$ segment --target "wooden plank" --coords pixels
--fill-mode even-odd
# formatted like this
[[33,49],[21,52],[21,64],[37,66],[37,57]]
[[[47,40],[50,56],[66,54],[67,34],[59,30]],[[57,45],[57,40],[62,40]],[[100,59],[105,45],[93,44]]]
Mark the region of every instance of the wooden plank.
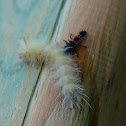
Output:
[[[2,26],[0,30],[1,41],[0,46],[0,56],[1,70],[0,79],[1,77],[0,86],[1,86],[0,91],[0,125],[13,126],[21,125],[24,126],[65,126],[80,126],[84,125],[95,126],[121,125],[125,125],[125,110],[126,106],[125,99],[125,84],[123,68],[124,65],[118,65],[123,58],[122,56],[125,50],[125,39],[126,33],[124,25],[126,25],[125,18],[125,9],[126,11],[124,0],[84,0],[70,0],[66,1],[50,0],[35,2],[37,1],[30,1],[24,0],[23,2],[15,0],[11,1],[1,1],[0,13],[4,15],[0,19]],[[59,45],[63,46],[63,39],[68,40],[70,33],[77,35],[79,31],[83,30],[84,28],[88,33],[82,44],[88,46],[88,49],[78,48],[77,50],[79,54],[79,58],[75,58],[77,63],[82,70],[82,79],[86,92],[90,98],[90,103],[94,110],[90,110],[88,106],[83,101],[83,106],[80,110],[76,109],[73,111],[66,106],[62,111],[62,98],[56,99],[61,90],[55,88],[55,81],[48,79],[50,71],[48,67],[42,67],[37,69],[19,61],[16,53],[18,40],[24,36],[27,37],[44,38],[48,41],[53,42],[58,42]],[[123,84],[119,87],[120,83]],[[121,78],[122,82],[119,82]]]
[[59,0],[45,0],[47,1],[40,0],[36,2],[35,0],[22,0],[24,1],[16,0],[5,0],[7,1],[2,0],[1,2],[0,0],[0,22],[1,26],[0,31],[0,125],[3,126],[16,126],[23,125],[23,121],[25,118],[30,103],[38,82],[40,67],[37,69],[26,64],[21,61],[19,61],[18,54],[19,44],[19,40],[23,38],[24,37],[28,38],[29,37],[43,37],[48,38],[47,42],[51,37],[55,28],[55,23],[57,19],[60,8],[62,4],[62,0],[58,1]]

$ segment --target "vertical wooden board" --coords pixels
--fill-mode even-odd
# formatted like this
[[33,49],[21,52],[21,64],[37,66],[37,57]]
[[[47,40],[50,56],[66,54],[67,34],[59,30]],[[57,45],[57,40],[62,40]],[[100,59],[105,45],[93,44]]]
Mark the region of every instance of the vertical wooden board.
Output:
[[[126,73],[126,59],[124,53],[125,55],[126,45],[126,15],[125,10],[126,12],[126,8],[125,6],[126,2],[122,0],[121,2],[119,1],[112,1],[112,7],[110,12],[107,16],[111,19],[116,17],[116,20],[111,20],[112,24],[113,22],[114,29],[112,29],[111,32],[113,30],[113,34],[111,34],[111,40],[110,40],[113,46],[111,48],[111,52],[109,56],[110,58],[107,66],[106,73],[104,81],[105,84],[103,88],[102,93],[99,104],[100,104],[100,108],[98,120],[98,126],[102,126],[100,125],[106,126],[110,125],[113,126],[117,125],[118,126],[122,126],[126,125],[125,118],[126,120],[125,110],[126,112],[126,100],[125,102],[126,96],[126,91],[125,93],[126,87],[125,85],[126,81],[125,77]],[[108,71],[112,70],[111,71],[111,72]],[[116,53],[115,51],[116,48]]]
[[125,55],[126,45],[126,31],[124,31],[124,35],[121,40],[120,48],[119,48],[117,56],[115,61],[114,64],[111,76],[107,84],[104,86],[102,94],[100,100],[100,107],[98,119],[98,124],[96,125],[100,126],[102,125],[105,126],[109,126],[107,125],[114,126],[125,126],[126,124],[126,99],[126,84],[125,86],[126,80],[125,76],[126,74],[126,59],[124,53]]
[[39,77],[40,67],[36,68],[30,66],[23,62],[19,60],[18,56],[19,44],[19,40],[26,36],[26,38],[31,37],[36,38],[45,37],[48,42],[53,34],[53,30],[55,30],[55,24],[60,8],[62,1],[54,0],[38,0],[40,1],[32,0],[1,0],[0,3],[0,26],[1,24],[0,33],[0,125],[3,126],[12,126],[23,125],[23,121],[25,117],[28,108],[36,87],[37,86],[37,82]]

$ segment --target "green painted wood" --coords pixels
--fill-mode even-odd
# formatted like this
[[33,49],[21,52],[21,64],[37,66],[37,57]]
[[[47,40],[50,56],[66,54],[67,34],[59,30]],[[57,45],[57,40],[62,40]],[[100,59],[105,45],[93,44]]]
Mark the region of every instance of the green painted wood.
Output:
[[57,20],[58,15],[62,4],[62,0],[38,0],[40,1],[32,0],[1,0],[0,3],[0,126],[19,126],[23,125],[23,121],[27,112],[28,108],[28,104],[29,105],[37,85],[37,81],[39,77],[40,67],[36,69],[36,68],[30,66],[19,60],[18,55],[19,44],[19,40],[23,38],[24,37],[30,37],[37,38],[44,37],[48,40],[50,40],[51,36],[52,36],[55,29],[55,23]]

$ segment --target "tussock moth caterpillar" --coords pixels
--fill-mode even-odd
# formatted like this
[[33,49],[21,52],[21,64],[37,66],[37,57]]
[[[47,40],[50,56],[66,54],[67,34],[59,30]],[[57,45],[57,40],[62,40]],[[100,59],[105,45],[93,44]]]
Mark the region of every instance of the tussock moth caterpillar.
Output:
[[54,78],[57,78],[56,86],[58,86],[62,87],[62,92],[61,92],[64,96],[63,104],[67,101],[69,104],[70,108],[72,108],[75,106],[79,107],[81,104],[82,99],[86,101],[86,102],[91,108],[90,104],[82,97],[84,96],[89,97],[83,93],[84,90],[80,84],[81,84],[81,82],[78,74],[79,70],[79,69],[74,61],[71,57],[71,56],[65,54],[64,52],[64,48],[61,48],[59,47],[55,44],[48,44],[40,40],[34,39],[30,39],[26,41],[24,37],[24,42],[20,43],[22,44],[20,50],[19,54],[19,58],[21,58],[31,64],[39,65],[40,64],[43,62],[48,65],[51,67],[49,68],[56,70],[53,73]]

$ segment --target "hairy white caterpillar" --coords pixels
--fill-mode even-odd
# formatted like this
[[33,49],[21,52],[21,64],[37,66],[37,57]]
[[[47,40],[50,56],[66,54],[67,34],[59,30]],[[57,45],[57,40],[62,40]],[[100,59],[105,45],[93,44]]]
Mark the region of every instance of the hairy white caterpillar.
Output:
[[[40,40],[34,39],[36,40],[30,39],[26,41],[24,38],[24,42],[21,43],[21,46],[19,54],[19,58],[21,58],[30,63],[31,64],[36,64],[38,65],[44,62],[54,69],[55,70],[54,75],[57,79],[56,86],[58,86],[62,87],[62,93],[64,96],[63,105],[66,100],[69,104],[70,108],[72,108],[75,106],[80,107],[82,100],[83,100],[91,107],[89,103],[83,98],[83,96],[88,97],[88,96],[83,93],[84,90],[80,84],[81,84],[81,81],[78,74],[79,70],[79,69],[72,58],[64,53],[65,50],[63,48],[59,47],[55,44],[48,44]],[[53,67],[52,65],[53,63]]]

